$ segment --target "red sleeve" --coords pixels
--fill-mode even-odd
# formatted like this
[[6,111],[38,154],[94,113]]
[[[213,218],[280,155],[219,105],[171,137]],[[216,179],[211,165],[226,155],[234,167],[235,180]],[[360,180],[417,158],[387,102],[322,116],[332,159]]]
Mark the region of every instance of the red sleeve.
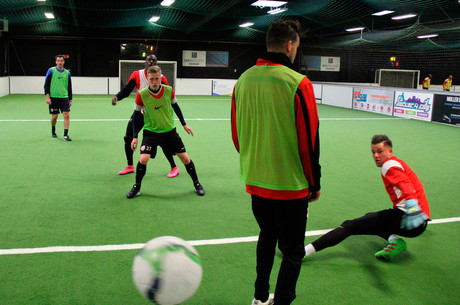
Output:
[[135,101],[136,105],[138,105],[144,107],[144,105],[141,97],[139,93],[140,92],[137,92]]
[[169,84],[167,79],[163,74],[161,77],[161,82],[164,84],[169,86]]
[[172,88],[171,99],[172,101],[175,97],[175,93],[173,89]]
[[319,162],[319,134],[318,130],[319,126],[319,119],[317,109],[316,100],[313,89],[312,83],[306,78],[304,78],[299,85],[295,97],[294,105],[296,113],[296,123],[299,151],[304,173],[310,186],[310,191],[315,191],[320,189],[321,168]]
[[407,199],[405,200],[412,199],[417,199],[416,190],[409,177],[405,171],[401,168],[397,166],[393,166],[387,171],[385,175],[385,179],[390,183],[392,187],[398,188],[402,193],[398,198],[400,200]]
[[133,72],[130,77],[128,81],[128,82],[132,80],[133,79],[135,79],[136,84],[136,88],[139,89],[140,85],[140,81],[139,70],[137,70]]
[[238,152],[240,151],[239,142],[237,133],[236,118],[236,113],[235,94],[235,86],[232,94],[231,113],[231,125],[232,139],[235,147]]

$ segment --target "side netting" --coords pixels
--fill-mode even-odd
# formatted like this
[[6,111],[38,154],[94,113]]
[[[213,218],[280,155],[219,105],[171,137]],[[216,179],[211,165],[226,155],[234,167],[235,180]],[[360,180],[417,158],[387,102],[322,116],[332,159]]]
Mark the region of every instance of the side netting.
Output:
[[420,70],[407,70],[385,69],[380,69],[375,71],[375,82],[382,86],[392,87],[409,88],[417,88],[419,82],[420,76]]
[[[132,73],[137,70],[143,69],[145,61],[143,60],[119,60],[119,71],[120,89],[124,87],[127,83]],[[166,76],[170,86],[175,87],[177,72],[177,61],[158,61],[158,66],[161,66],[162,74]],[[137,93],[137,89],[133,89],[132,94]]]

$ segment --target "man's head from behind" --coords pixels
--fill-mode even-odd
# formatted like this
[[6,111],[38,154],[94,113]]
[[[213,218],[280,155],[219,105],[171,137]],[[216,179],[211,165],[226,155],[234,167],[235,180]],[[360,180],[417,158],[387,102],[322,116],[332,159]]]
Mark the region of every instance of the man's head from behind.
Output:
[[300,38],[299,38],[301,27],[299,21],[289,20],[284,21],[277,21],[272,24],[269,29],[266,35],[267,52],[283,53],[287,55],[293,63],[297,53],[297,49],[300,43]]

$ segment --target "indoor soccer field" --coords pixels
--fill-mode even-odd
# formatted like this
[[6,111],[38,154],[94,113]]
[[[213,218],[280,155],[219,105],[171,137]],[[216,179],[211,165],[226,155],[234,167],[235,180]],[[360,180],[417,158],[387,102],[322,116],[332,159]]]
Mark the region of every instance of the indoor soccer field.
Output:
[[[180,126],[178,130],[207,193],[203,198],[196,195],[190,178],[176,156],[181,174],[169,180],[169,164],[161,152],[148,165],[140,196],[129,200],[125,196],[134,183],[134,174],[120,176],[116,173],[126,165],[123,147],[123,136],[133,108],[133,96],[112,107],[110,95],[76,95],[71,109],[70,142],[62,141],[63,129],[62,115],[57,125],[58,139],[52,138],[47,104],[43,95],[9,95],[0,98],[0,157],[2,161],[0,180],[0,304],[148,304],[135,289],[131,276],[132,261],[142,244],[155,237],[166,235],[177,236],[191,242],[200,254],[204,273],[202,283],[196,294],[184,304],[191,305],[247,305],[252,301],[255,275],[255,252],[258,227],[252,215],[249,196],[238,174],[238,155],[231,140],[230,123],[230,96],[179,96],[178,101],[185,118],[195,135],[190,137]],[[414,239],[406,239],[409,249],[389,262],[376,261],[374,253],[385,246],[385,241],[373,236],[354,236],[334,247],[312,255],[303,265],[297,286],[297,297],[293,304],[303,305],[360,304],[460,304],[460,284],[460,128],[413,120],[406,120],[360,111],[318,105],[320,120],[322,191],[320,200],[310,205],[306,236],[306,244],[346,220],[366,213],[391,207],[380,174],[371,157],[370,140],[374,134],[387,134],[393,141],[394,154],[407,162],[418,175],[424,185],[431,209],[432,220],[425,233]],[[278,252],[274,268],[278,269],[282,255]],[[272,272],[272,292],[278,272]]]

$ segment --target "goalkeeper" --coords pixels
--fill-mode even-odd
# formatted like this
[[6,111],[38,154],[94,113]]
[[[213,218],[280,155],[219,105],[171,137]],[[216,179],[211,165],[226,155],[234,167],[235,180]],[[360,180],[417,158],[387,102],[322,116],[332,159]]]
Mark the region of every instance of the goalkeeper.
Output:
[[429,207],[422,184],[413,170],[403,161],[393,156],[392,141],[385,135],[374,135],[371,141],[371,151],[376,165],[382,169],[381,173],[383,182],[393,204],[393,208],[375,212],[368,213],[359,218],[345,221],[338,227],[329,232],[305,247],[306,256],[338,244],[351,235],[376,235],[388,240],[388,245],[382,250],[374,254],[378,259],[387,260],[407,249],[406,241],[396,235],[413,238],[420,235],[425,231],[430,215]]

